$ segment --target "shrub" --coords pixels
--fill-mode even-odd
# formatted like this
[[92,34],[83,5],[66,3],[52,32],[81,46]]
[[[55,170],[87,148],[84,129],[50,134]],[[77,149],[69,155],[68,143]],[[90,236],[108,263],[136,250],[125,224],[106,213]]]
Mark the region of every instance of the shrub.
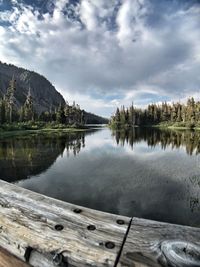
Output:
[[186,127],[191,129],[195,128],[195,124],[193,123],[188,123],[187,122]]

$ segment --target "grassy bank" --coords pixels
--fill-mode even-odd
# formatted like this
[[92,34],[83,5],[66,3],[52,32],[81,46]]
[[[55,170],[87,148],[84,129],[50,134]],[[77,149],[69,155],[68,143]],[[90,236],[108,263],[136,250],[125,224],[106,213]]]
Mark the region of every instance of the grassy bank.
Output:
[[85,126],[71,125],[67,125],[52,123],[35,122],[33,123],[20,123],[4,124],[0,126],[0,138],[12,136],[17,136],[29,134],[38,133],[47,133],[45,134],[52,133],[66,133],[78,131],[85,131],[90,129],[90,128]]
[[[174,123],[168,122],[163,122],[158,124],[138,125],[140,126],[136,125],[133,127],[145,127],[152,128],[167,129],[171,129],[188,130],[192,130],[192,129],[196,130],[200,130],[200,124],[187,123],[179,122]],[[126,129],[131,129],[133,126],[127,124],[123,125],[110,124],[109,127],[112,129],[123,129],[128,130]]]
[[162,122],[164,123],[160,123],[155,125],[150,125],[150,127],[154,127],[163,129],[165,128],[172,129],[189,130],[193,129],[198,130],[200,129],[200,125],[199,124],[189,123],[178,122],[174,123]]

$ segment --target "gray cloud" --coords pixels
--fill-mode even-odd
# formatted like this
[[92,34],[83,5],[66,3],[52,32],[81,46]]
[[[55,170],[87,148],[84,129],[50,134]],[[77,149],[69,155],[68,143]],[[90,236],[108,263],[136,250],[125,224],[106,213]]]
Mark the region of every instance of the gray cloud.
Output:
[[77,1],[60,0],[56,1],[51,0],[42,3],[38,0],[38,7],[22,2],[13,4],[13,9],[3,9],[0,13],[1,24],[0,29],[0,58],[4,61],[13,63],[40,72],[49,78],[70,102],[75,98],[83,107],[107,116],[114,110],[116,105],[128,104],[132,101],[141,106],[147,103],[145,98],[153,102],[161,99],[165,100],[183,99],[189,95],[193,94],[199,97],[198,93],[200,80],[199,76],[200,64],[200,6],[197,1],[160,1],[155,5],[155,1],[145,0],[128,0],[122,1],[114,0],[110,1],[102,0],[91,1],[87,0]]

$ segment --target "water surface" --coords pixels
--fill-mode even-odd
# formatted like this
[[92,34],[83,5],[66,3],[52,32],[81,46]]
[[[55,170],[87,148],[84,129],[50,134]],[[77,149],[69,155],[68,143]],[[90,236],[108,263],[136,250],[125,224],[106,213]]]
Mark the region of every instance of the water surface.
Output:
[[81,132],[66,134],[53,134],[49,135],[37,134],[20,137],[5,138],[0,140],[0,169],[1,179],[11,182],[28,189],[59,199],[76,204],[100,210],[128,216],[133,216],[193,226],[200,226],[200,132],[188,131],[161,131],[157,129],[137,128],[130,131],[113,132],[105,128],[87,133]]

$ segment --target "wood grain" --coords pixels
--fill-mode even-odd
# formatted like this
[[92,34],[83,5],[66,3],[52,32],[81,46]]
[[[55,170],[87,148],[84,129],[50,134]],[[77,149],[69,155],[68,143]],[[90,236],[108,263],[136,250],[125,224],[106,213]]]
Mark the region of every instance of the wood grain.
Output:
[[9,253],[5,250],[0,247],[0,267],[29,267],[31,266],[18,259],[16,257]]
[[195,267],[200,266],[200,229],[191,227],[170,224],[135,218],[133,218],[130,229],[129,231],[117,266],[130,267],[158,267],[162,266],[167,267],[167,266],[176,267]]
[[[0,250],[0,267],[29,267],[26,263],[22,263],[20,260],[28,263],[34,267],[68,267],[72,266],[79,267],[89,266],[98,267],[173,267],[200,267],[200,229],[196,228],[170,224],[135,218],[124,217],[97,211],[77,206],[47,197],[5,182],[0,180],[0,246],[8,251],[11,255],[4,253]],[[21,259],[17,261],[16,257]]]
[[[56,264],[60,266],[66,266],[69,264],[76,266],[114,266],[118,254],[121,248],[123,240],[127,230],[130,218],[109,214],[80,207],[44,196],[2,181],[0,181],[0,245],[11,253],[24,261],[30,262],[32,266],[53,266]],[[122,220],[123,224],[117,223],[117,220]],[[41,262],[36,264],[39,257]]]

